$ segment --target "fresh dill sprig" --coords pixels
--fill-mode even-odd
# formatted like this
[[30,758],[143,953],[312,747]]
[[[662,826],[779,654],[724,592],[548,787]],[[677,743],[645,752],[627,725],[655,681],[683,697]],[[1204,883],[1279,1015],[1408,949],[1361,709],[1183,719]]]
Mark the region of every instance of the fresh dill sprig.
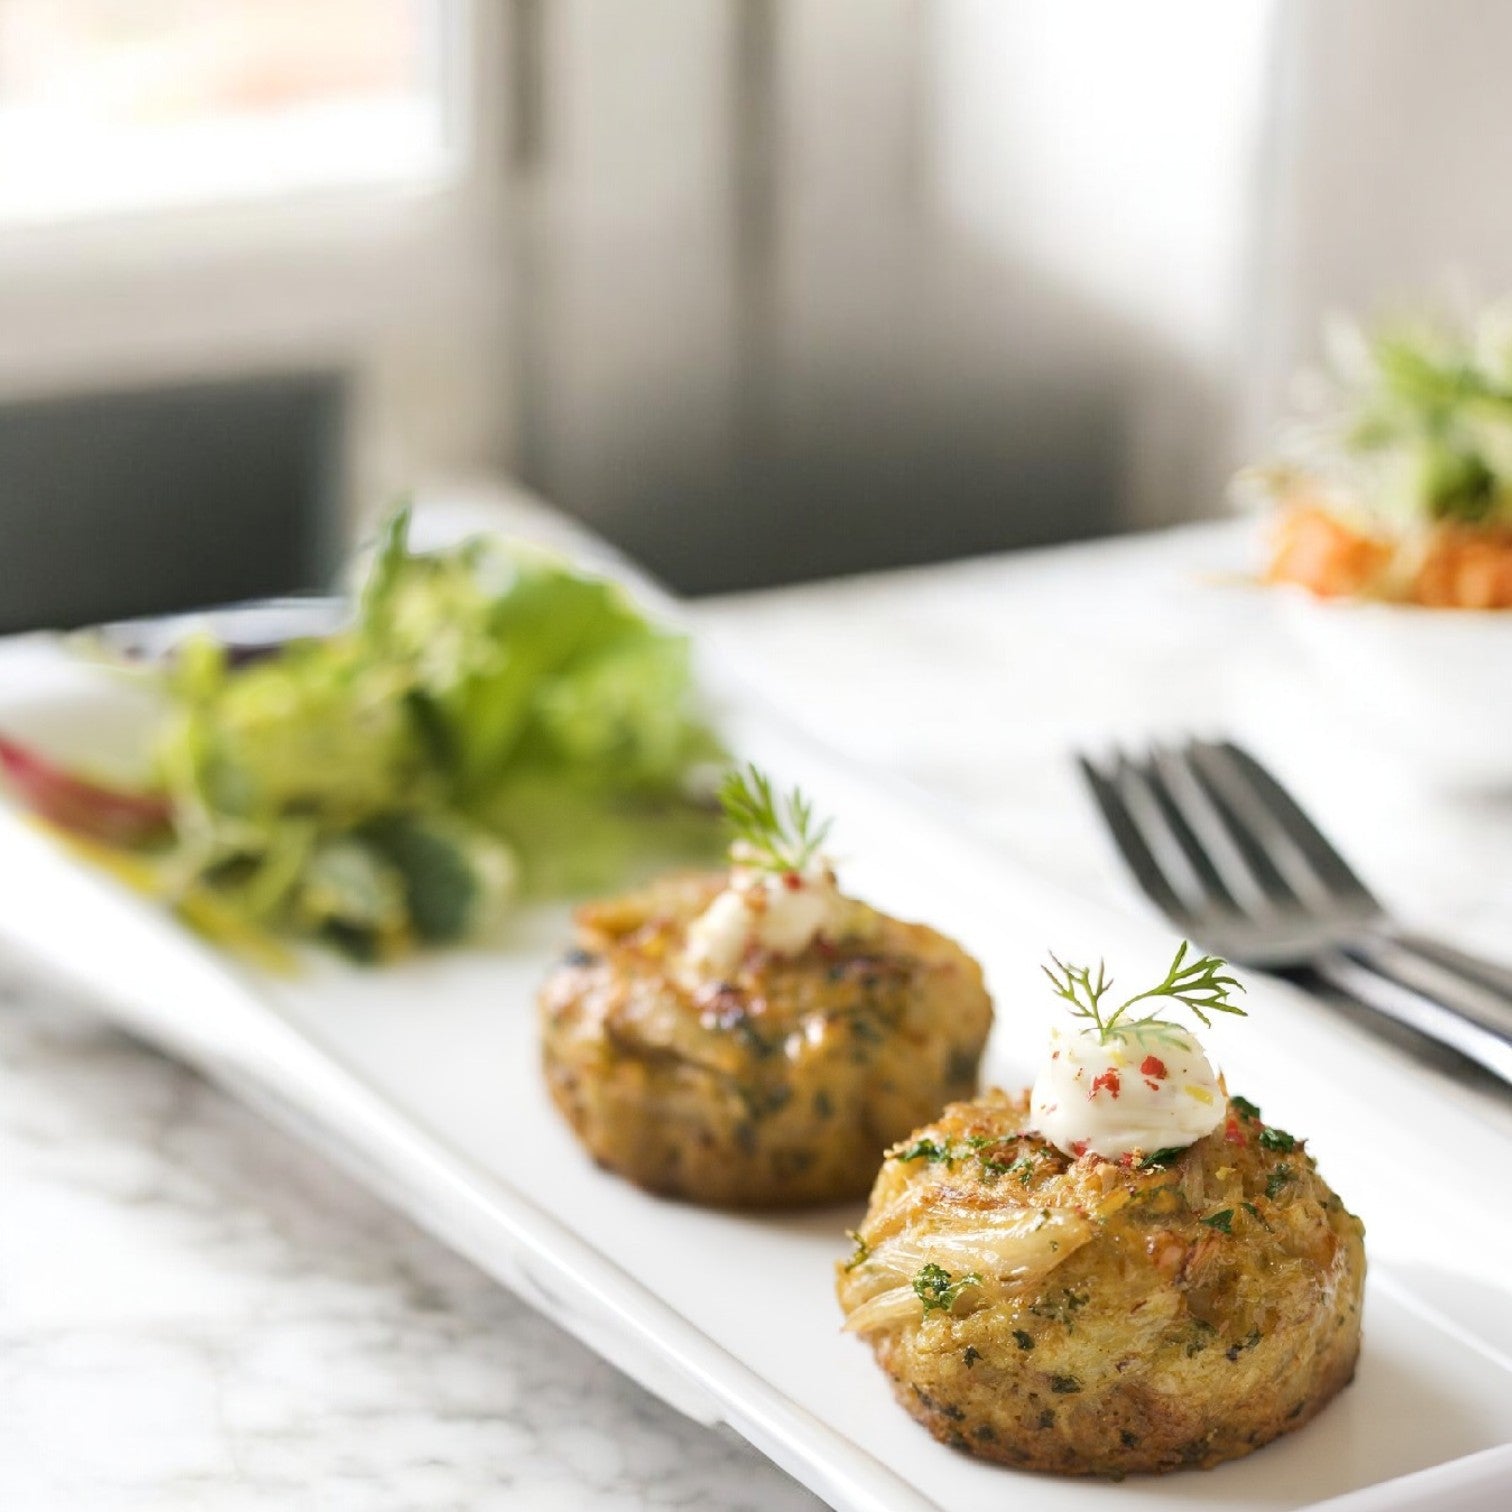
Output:
[[1211,954],[1188,958],[1189,944],[1182,941],[1162,982],[1129,998],[1109,1013],[1102,1004],[1114,985],[1100,961],[1094,978],[1090,968],[1068,965],[1052,954],[1053,967],[1042,967],[1059,997],[1070,1003],[1073,1016],[1089,1020],[1098,1032],[1100,1043],[1107,1043],[1115,1032],[1141,1042],[1162,1040],[1183,1032],[1182,1026],[1154,1009],[1140,1017],[1125,1017],[1136,1004],[1161,1000],[1174,1003],[1190,1011],[1204,1027],[1211,1027],[1212,1012],[1244,1016],[1246,1011],[1230,1000],[1231,993],[1245,990],[1235,977],[1226,973],[1227,962]]
[[816,822],[810,801],[796,787],[785,796],[777,793],[769,777],[751,763],[744,770],[734,769],[727,774],[717,791],[720,803],[745,852],[740,857],[741,863],[772,872],[800,872],[816,856],[828,835],[832,821]]

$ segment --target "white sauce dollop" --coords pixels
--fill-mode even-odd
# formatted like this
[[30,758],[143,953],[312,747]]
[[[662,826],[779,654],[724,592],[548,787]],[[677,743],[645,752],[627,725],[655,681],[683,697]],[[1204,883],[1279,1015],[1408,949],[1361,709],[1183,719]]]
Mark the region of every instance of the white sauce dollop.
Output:
[[1105,1045],[1095,1028],[1067,1033],[1052,1027],[1047,1056],[1030,1094],[1032,1124],[1045,1139],[1070,1156],[1094,1153],[1108,1159],[1189,1145],[1218,1128],[1226,1116],[1226,1094],[1221,1080],[1198,1042],[1186,1031],[1173,1028],[1144,1044],[1115,1028]]
[[801,871],[777,872],[741,865],[740,845],[732,848],[733,865],[727,886],[688,928],[683,961],[696,975],[723,975],[734,969],[752,947],[785,957],[800,954],[822,933],[837,933],[844,921],[844,906],[830,862],[822,856],[814,856]]

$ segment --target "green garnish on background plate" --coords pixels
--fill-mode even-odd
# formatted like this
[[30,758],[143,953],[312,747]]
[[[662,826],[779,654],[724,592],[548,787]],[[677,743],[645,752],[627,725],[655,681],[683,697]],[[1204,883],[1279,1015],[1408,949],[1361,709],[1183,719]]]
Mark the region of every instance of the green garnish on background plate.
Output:
[[1428,310],[1362,327],[1337,319],[1329,325],[1329,363],[1322,382],[1315,382],[1311,414],[1291,425],[1276,466],[1248,470],[1240,479],[1281,498],[1299,483],[1313,480],[1336,486],[1366,514],[1397,528],[1447,523],[1468,526],[1512,527],[1512,303],[1501,301],[1471,314]]

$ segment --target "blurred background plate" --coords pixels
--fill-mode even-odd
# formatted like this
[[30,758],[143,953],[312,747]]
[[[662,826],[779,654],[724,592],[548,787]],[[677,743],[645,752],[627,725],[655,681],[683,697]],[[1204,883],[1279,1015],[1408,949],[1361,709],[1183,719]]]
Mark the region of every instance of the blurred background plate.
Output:
[[1320,709],[1326,727],[1353,727],[1353,739],[1380,749],[1435,786],[1469,791],[1512,792],[1512,614],[1318,598],[1304,590],[1283,586],[1275,589],[1280,619],[1299,646],[1312,688],[1299,690],[1302,705]]

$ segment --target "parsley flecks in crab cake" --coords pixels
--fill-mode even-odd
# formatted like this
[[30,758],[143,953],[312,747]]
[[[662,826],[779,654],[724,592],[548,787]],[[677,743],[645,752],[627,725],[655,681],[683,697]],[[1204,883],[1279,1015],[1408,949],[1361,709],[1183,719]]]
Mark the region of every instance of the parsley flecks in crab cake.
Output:
[[552,1098],[599,1163],[650,1190],[710,1205],[753,1207],[807,1204],[864,1196],[882,1150],[952,1099],[972,1094],[993,1013],[978,964],[956,944],[927,926],[899,921],[841,893],[823,847],[827,832],[798,792],[782,798],[756,769],[728,777],[720,796],[736,833],[729,873],[671,876],[636,893],[580,909],[574,946],[547,980],[540,996],[545,1071]]
[[1237,986],[1213,957],[1189,958],[1183,946],[1164,983],[1109,1013],[1106,976],[1056,964],[1052,979],[1086,1024],[1078,1033],[1056,1035],[1032,1094],[990,1093],[955,1106],[890,1150],[836,1285],[848,1328],[869,1343],[903,1406],[937,1438],[989,1460],[1036,1471],[1113,1476],[1212,1465],[1248,1453],[1312,1418],[1353,1377],[1359,1346],[1364,1259],[1362,1226],[1319,1176],[1302,1140],[1265,1123],[1257,1106],[1226,1093],[1192,1034],[1148,1006],[1173,999],[1198,1013],[1238,1011],[1228,997]]

